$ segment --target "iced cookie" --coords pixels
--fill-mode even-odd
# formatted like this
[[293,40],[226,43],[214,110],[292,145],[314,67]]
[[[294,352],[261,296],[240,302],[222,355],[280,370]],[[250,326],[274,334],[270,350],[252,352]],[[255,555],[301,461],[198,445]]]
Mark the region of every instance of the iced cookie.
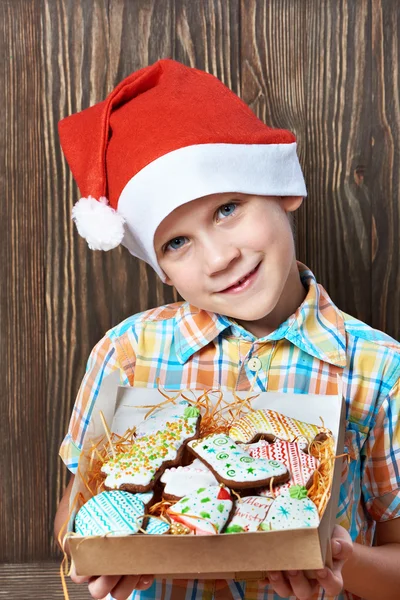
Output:
[[187,418],[191,415],[193,417],[197,417],[199,413],[198,409],[190,405],[187,401],[183,400],[176,404],[171,404],[165,407],[161,407],[150,414],[148,418],[144,420],[136,427],[136,431],[135,433],[137,438],[154,434],[160,431],[165,431],[167,428],[169,423],[183,418]]
[[[299,485],[307,488],[311,485],[314,472],[318,469],[319,461],[312,456],[302,451],[298,443],[294,442],[288,442],[280,440],[270,443],[261,439],[258,443],[246,446],[247,451],[253,458],[261,458],[277,460],[285,465],[288,469],[290,473],[290,480],[288,483],[274,487],[274,495],[280,494],[292,485]],[[268,488],[257,492],[263,495],[271,495],[270,489]]]
[[190,407],[187,416],[167,422],[165,430],[138,438],[128,452],[118,454],[114,457],[110,457],[102,466],[101,471],[107,475],[104,484],[107,489],[119,489],[134,492],[146,492],[153,488],[156,481],[161,475],[165,468],[178,464],[187,442],[197,437],[200,418],[199,411],[194,408]]
[[163,498],[170,500],[178,500],[200,488],[207,487],[213,485],[219,485],[217,480],[211,471],[198,458],[193,463],[187,466],[183,467],[172,468],[165,470],[159,481],[165,485],[163,493]]
[[259,496],[249,496],[243,498],[236,503],[233,516],[223,533],[235,533],[242,532],[257,531],[261,523],[265,520],[267,512],[274,500],[272,498]]
[[285,483],[289,478],[288,469],[278,461],[253,458],[226,435],[217,433],[198,440],[189,441],[188,448],[209,467],[214,474],[218,481],[234,489],[246,488],[264,487],[269,485],[271,478],[274,478],[275,483]]
[[299,438],[305,438],[309,443],[316,439],[324,439],[327,434],[331,434],[330,430],[326,428],[294,419],[272,410],[268,409],[260,409],[248,413],[233,424],[229,431],[229,435],[235,442],[248,443],[255,442],[262,436],[273,442],[276,438],[286,441],[293,441]]
[[103,492],[93,497],[86,503],[81,508],[78,512],[75,519],[75,532],[83,536],[92,536],[109,534],[112,535],[129,535],[137,533],[142,524],[145,512],[145,507],[144,503],[137,495],[118,490]]
[[168,509],[168,514],[172,522],[183,524],[191,530],[197,535],[213,535],[221,532],[231,513],[233,506],[233,502],[228,489],[217,486],[211,486],[206,488],[201,488],[191,494],[186,496]]
[[145,530],[147,535],[163,535],[169,533],[170,529],[170,525],[164,521],[153,517],[149,517]]
[[319,518],[317,508],[310,498],[308,498],[306,488],[302,486],[291,486],[289,490],[274,499],[264,521],[260,526],[260,529],[265,530],[296,529],[300,528],[317,527],[319,523]]

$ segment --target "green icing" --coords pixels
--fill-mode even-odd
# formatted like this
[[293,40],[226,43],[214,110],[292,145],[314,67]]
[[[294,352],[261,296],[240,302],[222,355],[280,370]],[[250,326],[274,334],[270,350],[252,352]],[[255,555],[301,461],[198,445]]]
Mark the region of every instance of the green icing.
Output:
[[184,507],[181,511],[182,515],[183,514],[187,513],[190,509],[189,507]]
[[289,488],[289,493],[291,498],[294,499],[301,500],[307,497],[307,490],[304,486],[298,485],[294,485]]
[[183,415],[186,419],[190,418],[194,418],[198,416],[199,416],[200,412],[199,409],[193,406],[188,406],[184,411]]
[[203,498],[201,499],[201,503],[206,503],[211,501],[212,500],[208,497]]
[[222,513],[224,512],[224,506],[221,502],[221,504],[218,504],[217,507],[216,507],[219,512]]
[[229,526],[228,526],[225,531],[225,533],[233,533],[244,532],[244,530],[241,526],[234,524]]
[[201,492],[205,491],[206,488],[199,488],[197,491],[198,494],[203,493]]
[[190,500],[188,499],[190,498],[186,497],[182,499],[181,502],[184,503],[188,502]]
[[200,516],[206,519],[212,518],[211,517],[211,516],[208,512],[202,511],[201,513],[200,511]]

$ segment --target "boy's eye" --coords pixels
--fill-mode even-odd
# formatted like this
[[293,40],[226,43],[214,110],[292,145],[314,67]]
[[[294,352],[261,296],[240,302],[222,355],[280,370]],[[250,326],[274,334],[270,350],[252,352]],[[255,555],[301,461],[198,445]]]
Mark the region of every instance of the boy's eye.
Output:
[[237,204],[232,202],[224,205],[219,208],[217,212],[217,217],[222,219],[231,215],[235,211]]
[[170,249],[174,250],[178,250],[179,249],[184,245],[187,240],[187,238],[183,236],[179,236],[179,237],[174,238],[167,243],[165,247],[165,250],[170,250]]

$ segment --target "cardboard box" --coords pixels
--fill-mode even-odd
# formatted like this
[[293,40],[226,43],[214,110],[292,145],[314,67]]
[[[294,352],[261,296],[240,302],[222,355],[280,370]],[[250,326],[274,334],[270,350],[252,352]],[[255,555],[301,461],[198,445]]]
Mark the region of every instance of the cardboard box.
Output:
[[[199,536],[145,535],[97,537],[71,537],[68,541],[72,558],[78,575],[97,575],[148,574],[164,577],[214,579],[261,579],[267,571],[292,569],[313,570],[331,564],[330,549],[330,539],[336,516],[339,495],[342,459],[337,459],[335,463],[332,487],[330,500],[317,528]],[[84,441],[82,457],[79,464],[81,473],[85,473],[87,466],[86,450],[105,433],[99,416],[101,411],[115,433],[123,434],[130,427],[141,421],[148,410],[136,406],[159,404],[163,399],[158,390],[119,386],[119,373],[114,373],[104,379]],[[270,392],[260,393],[252,402],[253,409],[270,408],[297,419],[318,424],[322,418],[325,426],[332,431],[336,445],[336,455],[343,453],[345,421],[345,408],[340,388],[337,396],[286,394]],[[79,475],[77,474],[71,494],[71,508],[77,493],[81,492],[88,500],[89,495]],[[228,399],[232,395],[224,391],[224,398]],[[196,397],[205,391],[201,390],[193,393]],[[68,528],[72,530],[74,514]],[[245,397],[247,393],[239,393],[239,397]]]

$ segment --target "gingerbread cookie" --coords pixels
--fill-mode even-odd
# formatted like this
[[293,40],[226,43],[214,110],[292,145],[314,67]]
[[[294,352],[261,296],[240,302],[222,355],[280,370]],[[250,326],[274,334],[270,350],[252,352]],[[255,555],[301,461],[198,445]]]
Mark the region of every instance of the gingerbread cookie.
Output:
[[199,414],[199,410],[195,407],[191,406],[187,401],[183,400],[178,403],[159,408],[150,414],[149,417],[137,425],[135,433],[137,438],[154,434],[160,431],[165,431],[168,427],[170,423],[183,418],[197,418]]
[[142,524],[145,512],[145,506],[143,501],[136,495],[126,492],[117,490],[113,491],[103,492],[93,497],[81,507],[76,516],[75,521],[75,532],[83,536],[92,536],[109,534],[112,535],[131,535],[137,533]]
[[229,435],[235,442],[248,443],[255,442],[262,436],[273,442],[276,438],[286,441],[295,441],[296,439],[305,438],[309,443],[316,439],[322,439],[331,434],[329,429],[297,420],[272,410],[268,409],[260,409],[248,413],[233,424],[229,431]]
[[257,531],[261,523],[265,520],[267,512],[274,500],[272,498],[259,496],[249,496],[242,498],[236,502],[234,513],[232,518],[224,531],[226,533],[235,533],[242,532]]
[[156,481],[161,475],[165,468],[178,464],[186,443],[197,437],[200,418],[199,412],[195,408],[196,413],[191,412],[193,407],[189,407],[190,414],[174,420],[167,421],[165,430],[141,437],[135,440],[130,450],[112,457],[102,465],[101,471],[107,475],[104,484],[107,489],[119,489],[134,492],[145,492],[153,488]]
[[183,498],[178,502],[170,507],[167,512],[172,522],[176,523],[180,523],[187,527],[197,535],[213,535],[221,532],[227,521],[231,513],[233,506],[233,502],[228,489],[217,486],[211,486],[206,488],[201,488]]
[[146,534],[151,535],[163,535],[169,533],[170,529],[170,524],[157,518],[151,517],[148,520],[145,530]]
[[260,526],[260,529],[265,530],[296,529],[300,528],[317,527],[319,523],[318,509],[309,497],[308,499],[306,487],[300,486],[291,486],[289,490],[274,499],[268,512],[266,518]]
[[199,459],[195,459],[193,463],[188,466],[166,469],[160,479],[161,483],[165,484],[163,493],[163,497],[168,500],[178,500],[200,488],[207,487],[213,485],[218,485],[218,482],[213,474]]
[[[273,496],[280,494],[292,485],[300,485],[309,488],[312,483],[313,474],[318,469],[319,461],[314,457],[302,451],[298,443],[294,442],[288,442],[280,440],[270,443],[261,439],[258,443],[246,446],[247,451],[253,458],[261,458],[277,460],[285,465],[288,469],[290,473],[290,479],[288,483],[274,487]],[[259,490],[259,494],[267,496],[271,495],[270,489]]]
[[204,462],[214,474],[218,481],[234,489],[264,487],[269,485],[271,478],[274,478],[275,483],[285,483],[289,478],[289,473],[286,467],[278,461],[253,458],[244,450],[237,445],[231,438],[224,434],[217,433],[198,440],[189,441],[188,449]]

